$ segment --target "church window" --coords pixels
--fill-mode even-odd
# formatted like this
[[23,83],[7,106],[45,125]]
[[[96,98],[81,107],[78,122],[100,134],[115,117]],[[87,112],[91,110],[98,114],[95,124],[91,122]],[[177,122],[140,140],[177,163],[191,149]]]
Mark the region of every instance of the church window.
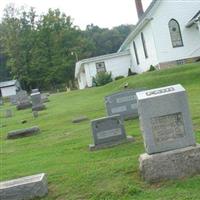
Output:
[[181,32],[179,23],[174,19],[172,19],[169,21],[169,25],[168,23],[171,39],[172,45],[174,48],[177,47],[181,47],[183,46],[183,42]]
[[138,66],[140,64],[139,61],[137,50],[135,42],[133,40],[133,44],[135,56],[137,64]]
[[97,73],[102,72],[106,72],[105,63],[106,62],[98,62],[100,63],[96,63],[96,65]]
[[148,58],[147,48],[146,47],[146,43],[143,32],[141,34],[141,38],[143,46],[144,54],[145,54],[145,58]]

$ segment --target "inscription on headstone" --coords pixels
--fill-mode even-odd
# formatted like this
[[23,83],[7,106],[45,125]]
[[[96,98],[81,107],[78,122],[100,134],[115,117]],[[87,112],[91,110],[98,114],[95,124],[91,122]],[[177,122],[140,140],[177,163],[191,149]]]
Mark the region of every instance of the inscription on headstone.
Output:
[[173,114],[164,116],[156,117],[152,118],[151,122],[152,124],[152,130],[155,140],[156,143],[160,143],[169,141],[173,141],[176,139],[181,138],[185,136],[185,132],[184,127],[183,117],[181,113],[177,113]]
[[145,90],[143,89],[134,89],[130,90],[127,90],[110,95],[105,97],[105,103],[108,116],[117,115],[115,114],[120,114],[120,115],[123,119],[127,119],[131,118],[138,117],[138,112],[137,103],[136,92]]
[[139,92],[137,94],[138,102],[138,106],[141,124],[146,150],[148,154],[151,154],[181,148],[191,146],[195,144],[193,133],[192,124],[189,112],[186,93],[184,88],[180,85],[171,86],[147,91]]
[[94,145],[90,145],[90,149],[92,150],[95,149],[102,148],[115,145],[129,140],[130,142],[132,139],[131,137],[127,138],[126,135],[123,123],[123,121],[120,116],[121,115],[115,115],[113,116],[107,117],[98,119],[91,121],[92,130],[94,142]]

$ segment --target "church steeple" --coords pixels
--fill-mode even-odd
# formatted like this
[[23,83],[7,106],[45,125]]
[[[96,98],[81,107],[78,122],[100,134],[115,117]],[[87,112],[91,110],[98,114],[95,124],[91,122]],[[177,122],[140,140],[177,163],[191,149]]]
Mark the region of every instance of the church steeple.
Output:
[[142,0],[135,0],[136,9],[137,9],[138,18],[139,20],[144,13],[142,2]]

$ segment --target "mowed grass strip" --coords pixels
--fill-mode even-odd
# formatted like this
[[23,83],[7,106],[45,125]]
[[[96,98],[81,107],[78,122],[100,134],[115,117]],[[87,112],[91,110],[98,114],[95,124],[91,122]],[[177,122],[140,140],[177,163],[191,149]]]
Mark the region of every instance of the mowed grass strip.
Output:
[[[82,115],[87,116],[90,120],[106,116],[106,112],[104,104],[104,96],[122,90],[125,83],[129,83],[129,88],[144,87],[148,89],[181,83],[187,90],[190,109],[195,133],[198,142],[200,142],[200,63],[192,64],[165,70],[145,73],[141,75],[134,76],[115,81],[105,86],[66,93],[53,94],[49,97],[50,102],[46,104],[47,108],[46,110],[39,112],[39,117],[34,119],[32,115],[31,109],[19,111],[16,111],[15,107],[7,104],[1,107],[0,114],[1,131],[0,140],[1,149],[0,156],[0,180],[6,180],[39,173],[44,172],[48,174],[49,190],[49,195],[42,200],[130,200],[134,199],[139,200],[177,200],[200,199],[199,184],[200,186],[200,176],[197,176],[180,180],[168,181],[151,185],[143,182],[140,177],[138,168],[139,166],[138,158],[140,154],[144,152],[143,140],[140,132],[138,119],[126,121],[125,126],[127,134],[135,137],[135,142],[121,145],[115,147],[94,152],[89,152],[88,145],[92,142],[90,121],[84,121],[78,124],[73,124],[72,119]],[[5,140],[8,131],[35,126],[33,125],[38,125],[41,130],[40,134],[30,137],[14,140]],[[12,109],[13,113],[13,118],[4,118],[3,113],[6,108]],[[28,121],[24,125],[20,122],[24,119]]]

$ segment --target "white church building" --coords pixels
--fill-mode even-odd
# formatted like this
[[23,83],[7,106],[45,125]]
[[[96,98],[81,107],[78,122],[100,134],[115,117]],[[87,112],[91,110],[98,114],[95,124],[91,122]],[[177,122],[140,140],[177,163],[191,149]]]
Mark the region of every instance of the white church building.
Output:
[[157,69],[161,69],[173,66],[187,63],[200,61],[200,0],[194,0],[190,1],[184,0],[175,0],[171,1],[165,0],[153,0],[145,12],[144,12],[141,0],[135,0],[139,20],[133,31],[128,36],[119,49],[117,53],[82,60],[76,63],[75,76],[78,80],[79,88],[83,89],[86,87],[92,87],[92,78],[100,71],[106,71],[112,73],[113,78],[120,75],[127,76],[129,68],[130,68],[132,72],[141,73],[148,71],[151,65],[155,66]]

